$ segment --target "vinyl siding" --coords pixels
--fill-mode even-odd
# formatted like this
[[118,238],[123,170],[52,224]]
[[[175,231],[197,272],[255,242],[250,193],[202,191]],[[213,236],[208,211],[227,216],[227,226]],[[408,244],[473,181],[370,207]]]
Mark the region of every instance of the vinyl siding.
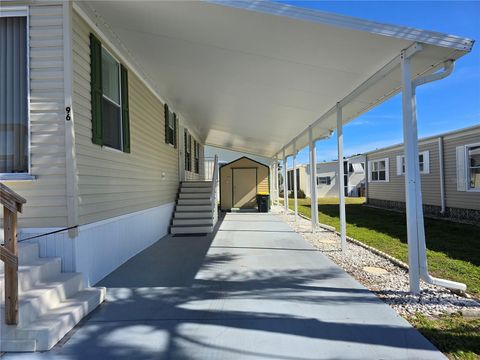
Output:
[[[6,185],[27,199],[23,214],[19,214],[19,228],[32,227],[64,227],[67,223],[65,153],[64,100],[63,59],[63,14],[62,5],[51,4],[45,5],[34,4],[29,7],[30,95],[31,173],[37,180],[30,182],[6,182]],[[28,5],[28,2],[16,2],[11,5]]]
[[133,72],[129,70],[129,96],[131,153],[129,154],[92,144],[92,133],[90,95],[90,59],[89,34],[94,31],[74,12],[72,38],[74,66],[74,91],[75,141],[77,161],[79,224],[85,224],[157,206],[175,201],[178,188],[178,150],[165,143],[164,106],[155,95],[151,93],[143,83]]
[[[403,147],[389,150],[375,152],[368,155],[368,162],[385,158],[389,158],[389,182],[374,182],[370,181],[368,184],[368,198],[382,200],[405,202],[405,175],[397,175],[397,155],[403,155]],[[430,170],[429,174],[421,174],[421,178],[422,196],[424,204],[441,206],[440,195],[439,160],[438,144],[437,140],[431,140],[426,143],[419,144],[419,152],[429,151]]]
[[[445,192],[446,208],[459,208],[480,210],[480,192],[471,192],[457,191],[456,162],[456,147],[468,144],[480,142],[480,127],[473,128],[445,135],[443,147],[444,151]],[[390,160],[390,166],[389,170],[390,178],[390,182],[368,182],[368,198],[373,199],[405,202],[405,182],[404,175],[396,176],[396,155],[403,155],[403,147],[396,147],[394,148],[376,151],[368,154],[368,161],[380,159],[388,157]],[[419,142],[419,152],[429,150],[430,164],[430,174],[421,174],[422,192],[422,196],[424,204],[429,205],[441,206],[439,162],[438,137],[435,137]]]
[[480,210],[480,192],[467,192],[457,191],[456,164],[456,147],[480,142],[480,127],[456,136],[446,136],[444,139],[444,160],[445,180],[446,202],[446,206],[452,208],[463,208]]

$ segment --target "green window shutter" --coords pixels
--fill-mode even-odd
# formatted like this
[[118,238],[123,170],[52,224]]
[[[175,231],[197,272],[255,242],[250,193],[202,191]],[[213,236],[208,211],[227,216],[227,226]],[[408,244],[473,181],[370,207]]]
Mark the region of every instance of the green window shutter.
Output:
[[167,104],[165,104],[164,107],[164,115],[165,133],[165,143],[168,144],[169,142],[168,136],[169,124],[168,126],[169,118],[169,108]]
[[122,116],[123,143],[123,151],[130,154],[130,137],[129,116],[129,106],[128,83],[128,72],[126,68],[121,64],[121,94]]
[[100,40],[90,33],[90,45],[91,67],[91,105],[92,127],[92,142],[99,145],[103,145],[102,136],[102,48]]
[[178,118],[176,114],[174,112],[174,140],[173,138],[174,143],[174,147],[176,150],[177,146],[177,128]]

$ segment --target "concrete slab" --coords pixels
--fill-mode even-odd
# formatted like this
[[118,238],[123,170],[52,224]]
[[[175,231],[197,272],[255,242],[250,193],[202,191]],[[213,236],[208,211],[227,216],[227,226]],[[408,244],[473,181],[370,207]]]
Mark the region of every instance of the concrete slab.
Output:
[[40,354],[8,354],[5,359],[249,359],[445,359],[438,350],[396,313],[321,253],[307,243],[287,225],[271,214],[230,213],[226,215],[215,234],[207,236],[167,236],[126,263],[99,283],[108,288],[107,301],[70,335],[68,340],[48,353]]

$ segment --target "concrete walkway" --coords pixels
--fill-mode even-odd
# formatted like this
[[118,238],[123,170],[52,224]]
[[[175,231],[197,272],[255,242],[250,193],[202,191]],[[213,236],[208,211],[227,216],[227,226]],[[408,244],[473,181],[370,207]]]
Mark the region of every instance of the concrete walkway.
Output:
[[443,355],[404,320],[320,252],[315,250],[288,226],[272,214],[227,214],[220,225],[217,233],[212,236],[165,237],[129,261],[98,284],[108,288],[108,301],[52,351],[42,354],[8,354],[5,359],[190,359],[249,359],[292,360],[321,359],[444,359]]

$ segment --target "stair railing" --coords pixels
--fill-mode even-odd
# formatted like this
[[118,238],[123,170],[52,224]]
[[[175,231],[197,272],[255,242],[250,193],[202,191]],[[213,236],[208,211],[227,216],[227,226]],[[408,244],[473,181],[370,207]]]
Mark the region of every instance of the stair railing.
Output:
[[3,184],[0,183],[0,203],[3,207],[4,244],[0,248],[0,260],[4,262],[4,283],[5,305],[5,323],[8,325],[14,325],[18,324],[18,267],[17,230],[17,213],[22,211],[22,206],[26,203],[25,199]]
[[212,206],[213,225],[214,227],[218,219],[217,193],[218,183],[218,174],[219,170],[218,165],[218,157],[219,156],[215,155],[213,165],[212,181],[212,185],[210,197],[211,206]]

